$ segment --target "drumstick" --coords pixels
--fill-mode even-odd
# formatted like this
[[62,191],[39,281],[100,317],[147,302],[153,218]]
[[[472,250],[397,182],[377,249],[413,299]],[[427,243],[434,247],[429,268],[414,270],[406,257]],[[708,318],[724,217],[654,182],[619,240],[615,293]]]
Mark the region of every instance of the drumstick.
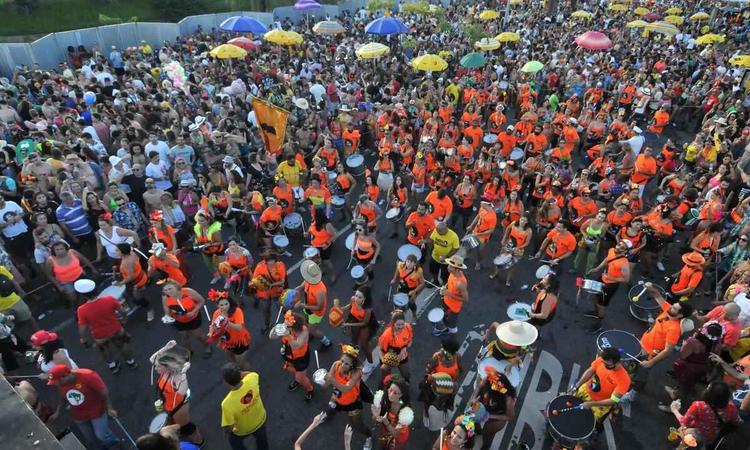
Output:
[[442,287],[433,283],[426,279],[424,279],[424,282],[429,285],[437,289],[439,289]]
[[392,284],[389,283],[389,289],[387,298],[387,302],[390,302],[392,290]]
[[211,321],[211,317],[210,315],[206,303],[205,305],[204,303],[203,308],[206,314],[208,320]]
[[117,417],[113,417],[114,421],[115,421],[126,436],[131,443],[134,448],[138,448],[137,447],[136,443],[133,438],[128,432]]
[[314,352],[315,356],[317,369],[320,369],[319,361],[318,350],[315,350]]
[[439,441],[441,446],[443,445],[444,435],[444,429],[445,428],[441,427],[440,432],[440,439]]
[[282,312],[283,311],[283,307],[280,306],[279,311],[277,315],[277,319],[276,319],[275,323],[278,323],[279,320]]
[[630,358],[635,361],[639,361],[640,363],[640,359],[634,356],[627,352],[622,348],[618,348],[619,352],[629,357]]
[[41,377],[45,374],[36,374],[32,375],[21,375],[9,376],[5,376],[6,379],[17,379],[36,378],[43,378]]
[[551,411],[552,415],[555,416],[560,415],[558,414],[563,413],[575,410],[579,410],[583,409],[581,405],[571,407],[559,409],[560,410],[555,409]]
[[30,291],[25,292],[26,295],[30,295],[51,285],[51,282],[47,282],[36,288]]

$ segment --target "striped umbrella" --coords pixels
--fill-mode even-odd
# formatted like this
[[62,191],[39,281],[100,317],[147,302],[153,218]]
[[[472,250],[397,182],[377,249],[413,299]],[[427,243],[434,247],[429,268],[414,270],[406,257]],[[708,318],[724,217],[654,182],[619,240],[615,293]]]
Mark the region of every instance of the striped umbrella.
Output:
[[390,52],[390,48],[384,45],[379,43],[371,42],[361,47],[354,52],[356,56],[361,59],[369,59],[376,58],[380,56],[384,55]]
[[335,21],[326,21],[317,22],[313,27],[313,32],[320,35],[334,35],[346,32],[345,31],[345,28],[339,23]]
[[228,45],[229,44],[239,47],[247,51],[253,50],[259,46],[252,41],[252,40],[245,37],[238,37],[228,41]]
[[670,36],[673,36],[679,33],[679,29],[675,25],[665,22],[654,22],[649,24],[646,28],[646,30]]

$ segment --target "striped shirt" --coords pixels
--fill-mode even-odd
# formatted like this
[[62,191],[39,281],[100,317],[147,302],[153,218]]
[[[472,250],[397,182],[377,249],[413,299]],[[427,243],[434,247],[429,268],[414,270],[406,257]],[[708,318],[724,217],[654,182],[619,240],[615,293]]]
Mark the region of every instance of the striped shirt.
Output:
[[68,206],[63,203],[56,209],[56,216],[60,224],[64,224],[70,231],[73,235],[77,237],[86,235],[92,232],[92,228],[82,207],[82,203],[80,199],[75,199],[72,205]]

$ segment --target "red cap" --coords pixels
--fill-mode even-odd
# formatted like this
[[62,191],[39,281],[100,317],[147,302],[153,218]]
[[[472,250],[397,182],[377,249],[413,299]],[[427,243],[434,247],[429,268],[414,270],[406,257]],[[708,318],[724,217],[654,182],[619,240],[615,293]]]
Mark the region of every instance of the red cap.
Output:
[[48,381],[48,385],[56,384],[56,382],[65,377],[71,373],[71,369],[67,365],[59,364],[52,368],[49,372],[50,377]]
[[58,340],[58,334],[44,330],[39,330],[32,334],[30,338],[31,344],[38,347],[50,342]]

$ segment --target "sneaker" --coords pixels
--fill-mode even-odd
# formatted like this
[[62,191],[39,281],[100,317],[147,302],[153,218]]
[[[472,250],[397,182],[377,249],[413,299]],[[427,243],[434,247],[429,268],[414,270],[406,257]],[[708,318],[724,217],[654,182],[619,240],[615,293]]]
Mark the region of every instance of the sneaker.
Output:
[[146,316],[147,322],[152,322],[154,319],[154,311],[150,309],[147,312],[147,318]]
[[108,363],[108,367],[110,371],[114,374],[116,374],[120,371],[121,367],[119,361],[116,361]]
[[134,358],[130,358],[132,359],[126,360],[126,364],[131,368],[136,368],[139,366]]
[[457,334],[458,330],[458,328],[456,327],[452,328],[448,328],[449,333],[452,334]]
[[292,381],[288,386],[288,391],[293,392],[291,391],[295,391],[299,386],[299,383],[295,380],[296,381]]
[[218,273],[214,273],[213,277],[210,282],[211,285],[213,285],[217,283],[221,278],[221,277]]
[[363,450],[371,450],[372,448],[372,437],[367,437],[363,446]]
[[325,336],[321,339],[321,343],[324,348],[328,348],[331,347],[332,343],[328,337],[326,336]]
[[308,391],[310,392],[306,392],[304,399],[305,402],[309,402],[312,400],[313,394],[314,391]]
[[657,267],[660,272],[664,272],[665,271],[665,267],[663,263],[661,261],[657,261],[656,265]]
[[441,329],[433,328],[432,333],[433,336],[440,336],[446,334],[447,334],[450,332],[448,328]]

